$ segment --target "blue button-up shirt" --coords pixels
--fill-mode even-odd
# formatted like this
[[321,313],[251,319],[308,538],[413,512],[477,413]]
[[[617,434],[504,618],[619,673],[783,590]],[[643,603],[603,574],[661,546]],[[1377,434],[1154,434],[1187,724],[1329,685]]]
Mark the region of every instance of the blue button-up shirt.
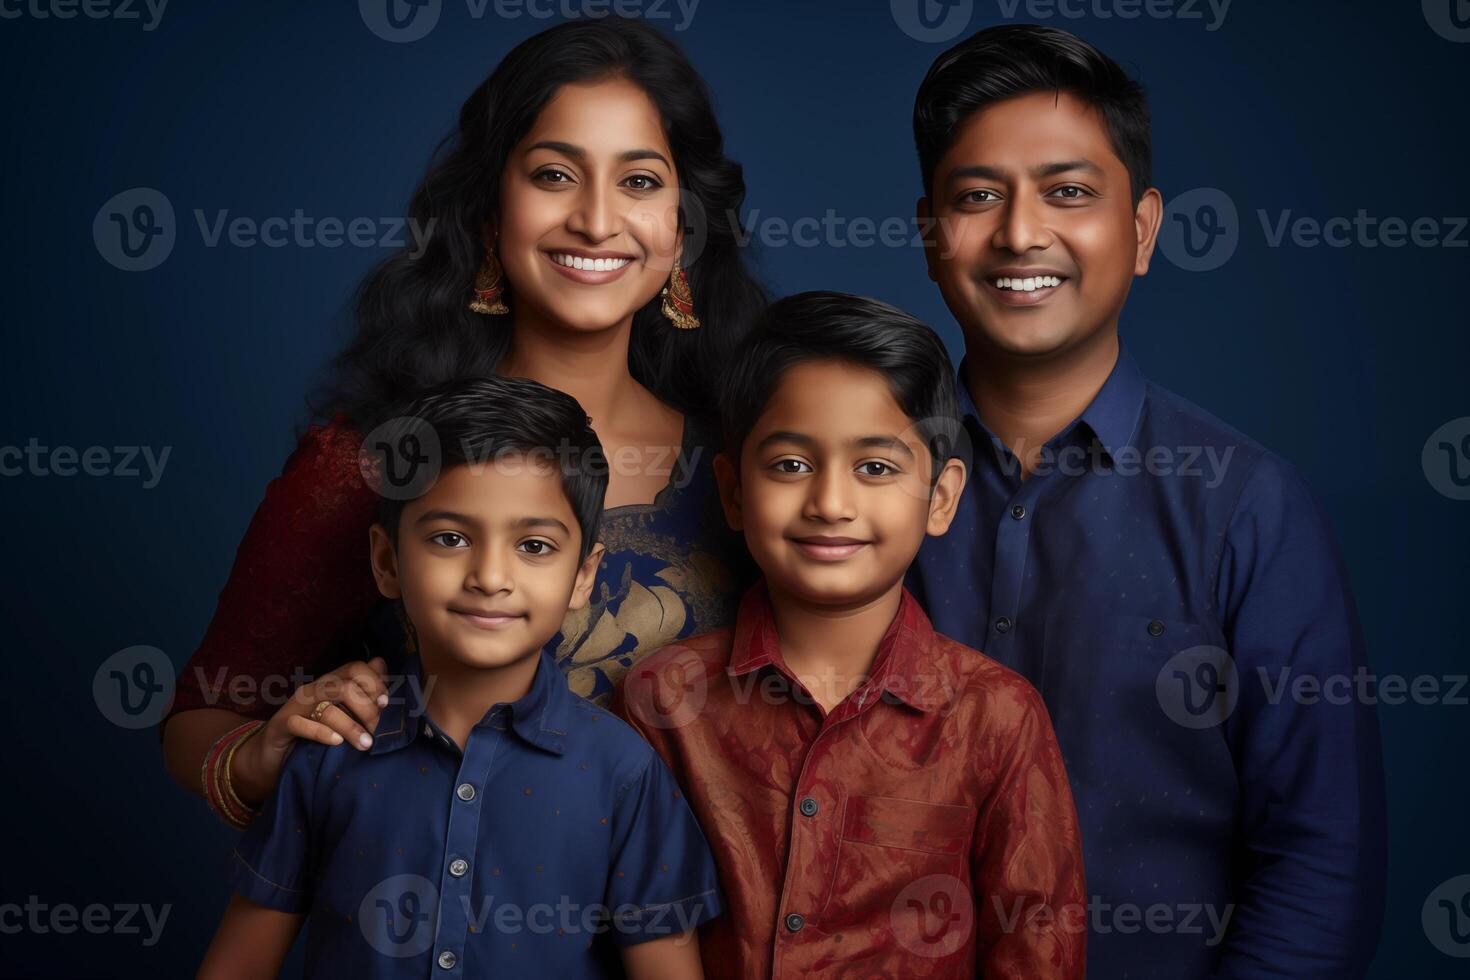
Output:
[[616,947],[682,932],[719,913],[722,903],[707,842],[669,772],[647,743],[621,720],[572,693],[551,655],[543,651],[531,689],[521,700],[492,707],[469,734],[463,753],[423,710],[425,692],[416,655],[408,655],[368,751],[301,741],[287,758],[277,790],[239,842],[232,865],[231,882],[240,894],[270,908],[307,914],[306,976],[337,977],[524,977],[589,978],[620,975]]
[[948,534],[925,541],[907,581],[939,630],[1024,674],[1040,691],[1051,712],[1078,807],[1089,890],[1089,978],[1354,977],[1364,974],[1379,932],[1386,878],[1381,750],[1373,707],[1351,693],[1365,657],[1345,572],[1324,516],[1293,467],[1186,401],[1145,381],[1126,350],[1083,415],[1047,443],[1038,469],[1022,481],[1017,458],[985,428],[959,374],[969,478]]

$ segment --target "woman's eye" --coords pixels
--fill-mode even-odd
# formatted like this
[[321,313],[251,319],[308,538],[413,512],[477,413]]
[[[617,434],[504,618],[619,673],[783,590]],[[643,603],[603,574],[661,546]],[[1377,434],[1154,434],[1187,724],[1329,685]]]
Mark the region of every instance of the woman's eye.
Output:
[[798,459],[783,459],[773,463],[773,468],[778,472],[785,474],[795,474],[810,471],[810,466],[804,462]]
[[896,472],[895,468],[886,463],[877,461],[870,461],[859,464],[859,469],[863,475],[873,477],[879,477],[889,475]]
[[543,556],[551,553],[556,549],[549,542],[538,540],[529,540],[521,543],[520,547],[533,556]]
[[641,191],[648,190],[655,190],[663,186],[659,181],[652,177],[647,175],[633,175],[628,178],[626,182],[632,189]]
[[571,182],[570,176],[564,172],[559,170],[551,169],[538,172],[533,179],[540,181],[550,183],[567,183]]
[[451,548],[459,548],[466,547],[468,543],[466,538],[462,535],[456,532],[442,532],[432,536],[430,540],[444,547]]

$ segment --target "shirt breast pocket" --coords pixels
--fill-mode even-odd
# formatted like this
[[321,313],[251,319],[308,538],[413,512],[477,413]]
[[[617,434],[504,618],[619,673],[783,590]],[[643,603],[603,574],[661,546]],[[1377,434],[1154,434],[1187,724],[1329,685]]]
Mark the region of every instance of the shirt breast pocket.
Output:
[[967,856],[978,812],[976,807],[887,797],[852,795],[846,798],[837,855],[819,926],[829,933],[876,922],[887,922],[892,904],[901,888],[929,875],[952,875],[968,883]]
[[1107,786],[1116,794],[1132,794],[1130,773],[1159,775],[1161,768],[1186,772],[1207,762],[1229,762],[1221,727],[1233,708],[1238,685],[1233,663],[1214,630],[1199,622],[1150,616],[1059,613],[1046,618],[1043,643],[1044,663],[1040,689],[1052,716],[1074,789]]

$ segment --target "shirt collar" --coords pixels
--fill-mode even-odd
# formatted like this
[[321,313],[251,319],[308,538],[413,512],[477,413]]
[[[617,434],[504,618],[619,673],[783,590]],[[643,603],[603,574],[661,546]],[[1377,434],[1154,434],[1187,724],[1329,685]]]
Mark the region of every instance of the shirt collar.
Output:
[[[557,755],[563,754],[573,698],[564,676],[551,654],[543,648],[531,687],[525,696],[508,705],[511,728],[523,741]],[[426,713],[423,701],[425,691],[419,655],[415,652],[408,652],[396,674],[401,679],[396,690],[390,690],[389,703],[380,714],[370,754],[380,754],[393,751],[409,744],[418,733]],[[494,710],[492,706],[476,727],[490,724]]]
[[[880,698],[890,702],[898,701],[922,711],[929,711],[940,706],[951,692],[934,675],[936,668],[930,656],[934,634],[931,621],[905,586],[901,592],[899,608],[881,640],[867,680],[854,691],[847,703],[860,710]],[[735,621],[731,654],[726,671],[730,676],[739,676],[769,665],[791,677],[780,651],[766,579],[762,576],[742,597]]]
[[[1140,369],[1120,338],[1117,360],[1107,379],[1092,401],[1077,419],[1061,431],[1068,431],[1077,421],[1085,424],[1111,458],[1120,450],[1131,445],[1143,409],[1146,387]],[[965,364],[968,354],[962,360],[956,377],[962,421],[972,420],[988,435],[965,382]]]

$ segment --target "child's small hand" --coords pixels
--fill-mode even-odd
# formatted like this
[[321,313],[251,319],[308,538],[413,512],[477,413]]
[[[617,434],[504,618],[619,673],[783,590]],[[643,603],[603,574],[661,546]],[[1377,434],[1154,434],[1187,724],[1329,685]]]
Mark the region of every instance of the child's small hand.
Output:
[[[345,741],[362,752],[372,745],[371,731],[375,729],[381,709],[388,703],[384,658],[374,657],[369,662],[354,661],[300,687],[257,734],[245,741],[233,756],[230,777],[237,794],[248,806],[257,807],[270,795],[278,780],[287,754],[298,737],[334,746]],[[310,716],[321,701],[335,702],[314,721]]]

